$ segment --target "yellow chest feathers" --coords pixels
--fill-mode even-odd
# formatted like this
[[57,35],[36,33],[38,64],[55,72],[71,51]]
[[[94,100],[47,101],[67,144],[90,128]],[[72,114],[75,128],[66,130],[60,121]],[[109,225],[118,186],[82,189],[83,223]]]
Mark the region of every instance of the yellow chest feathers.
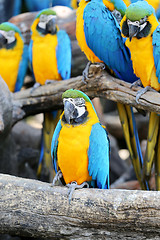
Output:
[[22,57],[23,51],[23,41],[17,32],[16,34],[15,32],[15,36],[17,40],[15,47],[11,49],[6,49],[4,48],[0,49],[0,74],[8,86],[10,91],[14,92],[19,69],[19,65]]
[[55,35],[48,34],[44,36],[40,36],[38,33],[34,35],[32,35],[33,44],[32,51],[32,59],[33,71],[35,76],[36,82],[41,83],[39,84],[44,85],[46,80],[60,80],[62,79],[59,73],[58,72],[57,60],[56,51],[58,44],[57,36]]

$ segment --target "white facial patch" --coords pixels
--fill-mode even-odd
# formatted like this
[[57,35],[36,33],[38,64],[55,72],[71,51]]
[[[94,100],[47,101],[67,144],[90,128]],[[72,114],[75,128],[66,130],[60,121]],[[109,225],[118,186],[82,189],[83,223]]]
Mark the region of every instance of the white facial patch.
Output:
[[42,14],[40,17],[38,25],[40,28],[45,29],[46,28],[46,24],[52,19],[55,19],[55,21],[57,17],[54,15],[48,15]]
[[75,109],[76,109],[78,114],[77,118],[81,117],[85,112],[86,111],[85,106],[85,100],[82,98],[64,98],[63,101],[64,105],[66,100],[67,101],[68,101],[74,105]]
[[[135,21],[133,22],[128,19],[127,21],[128,25],[130,25],[135,26],[139,28],[139,31],[142,31],[145,27],[147,24],[147,22],[145,22],[142,24],[141,25],[139,21]],[[134,36],[135,36],[135,35],[134,34]]]
[[0,29],[0,33],[7,39],[7,44],[10,44],[15,41],[16,37],[15,39],[15,32],[13,30],[7,31],[9,32],[1,30]]

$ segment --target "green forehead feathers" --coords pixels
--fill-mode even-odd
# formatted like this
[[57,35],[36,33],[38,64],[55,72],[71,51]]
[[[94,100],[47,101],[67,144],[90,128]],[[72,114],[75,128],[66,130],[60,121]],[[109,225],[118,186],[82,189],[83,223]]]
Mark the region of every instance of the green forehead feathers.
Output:
[[124,2],[122,1],[124,0],[110,0],[111,4],[112,2],[116,10],[118,10],[121,14],[123,17],[125,14],[125,12],[127,8]]
[[5,23],[1,23],[0,26],[0,30],[8,32],[9,31],[14,31],[19,33],[20,34],[21,34],[20,29],[16,26],[13,24],[9,22],[3,22]]
[[91,101],[87,95],[81,91],[73,89],[68,89],[70,90],[66,90],[62,95],[62,98],[85,98],[83,99],[87,102],[91,102]]
[[56,15],[56,12],[50,9],[44,9],[41,11],[40,12],[37,16],[36,18],[39,18],[42,14],[45,15]]
[[147,17],[150,16],[153,12],[154,14],[154,10],[152,6],[150,5],[145,1],[139,1],[137,2],[132,4],[127,8],[126,12],[126,16],[129,20],[134,21],[140,21],[140,19],[144,18],[146,15]]

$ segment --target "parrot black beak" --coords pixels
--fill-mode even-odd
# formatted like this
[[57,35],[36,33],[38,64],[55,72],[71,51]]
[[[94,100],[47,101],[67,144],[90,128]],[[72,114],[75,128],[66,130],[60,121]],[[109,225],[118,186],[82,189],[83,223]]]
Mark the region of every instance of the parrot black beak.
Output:
[[7,39],[0,33],[0,48],[4,48],[5,47],[7,43]]
[[49,33],[54,34],[52,35],[56,34],[57,30],[56,23],[54,18],[53,18],[49,20],[46,25],[46,31]]
[[135,26],[135,25],[130,24],[128,25],[129,27],[129,40],[131,41],[134,35],[135,37],[139,31],[139,26]]
[[65,118],[68,124],[70,124],[70,120],[73,119],[74,114],[75,110],[75,106],[70,102],[66,100],[64,106],[64,112]]

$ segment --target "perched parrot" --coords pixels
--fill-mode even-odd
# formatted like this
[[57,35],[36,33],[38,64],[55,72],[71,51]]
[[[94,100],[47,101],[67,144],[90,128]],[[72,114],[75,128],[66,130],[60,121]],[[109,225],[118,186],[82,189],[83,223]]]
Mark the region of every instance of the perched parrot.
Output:
[[[126,13],[121,22],[122,33],[124,37],[127,37],[126,44],[131,52],[131,58],[133,62],[133,67],[134,71],[141,81],[144,88],[138,92],[137,97],[137,102],[142,94],[148,90],[148,88],[152,88],[156,90],[156,91],[160,91],[160,26],[155,14],[153,7],[144,1],[140,1],[132,4],[127,8]],[[143,176],[144,180],[149,180],[151,173],[151,169],[154,160],[155,162],[156,180],[157,186],[157,190],[160,190],[160,161],[159,148],[160,144],[159,139],[160,134],[159,123],[159,116],[155,113],[151,112],[150,115],[148,135],[147,143],[147,147],[144,161]]]
[[[71,70],[71,45],[69,37],[64,30],[60,30],[56,24],[56,13],[50,9],[45,9],[40,12],[35,19],[31,27],[32,34],[29,49],[29,57],[33,71],[33,73],[37,84],[44,85],[46,82],[46,80],[62,80],[70,78]],[[59,119],[61,111],[56,111],[51,113],[45,113],[44,118],[43,136],[44,140],[42,145],[42,149],[41,153],[40,162],[38,169],[38,176],[41,171],[42,162],[43,154],[46,168],[46,172],[50,171],[52,164],[50,153],[50,146],[53,133],[55,127]],[[42,153],[44,149],[44,154]]]
[[71,201],[72,193],[75,188],[79,188],[84,186],[85,182],[90,182],[91,187],[97,187],[102,189],[109,188],[109,160],[110,144],[107,132],[100,123],[97,115],[93,105],[91,101],[87,95],[82,92],[78,90],[68,89],[70,90],[65,91],[62,96],[64,105],[64,110],[56,127],[55,131],[53,135],[51,147],[51,154],[53,161],[54,168],[57,174],[53,181],[53,185],[59,176],[57,175],[63,176],[64,181],[66,185],[70,188],[69,193],[69,201]]
[[61,6],[65,6],[76,9],[78,7],[78,3],[77,0],[25,0],[25,3],[29,11],[33,12],[34,11],[38,11],[42,10],[46,8],[53,7],[59,5]]
[[0,24],[0,74],[8,86],[8,87],[11,92],[15,92],[20,90],[23,84],[27,69],[28,65],[28,47],[25,45],[19,28],[13,24],[8,22],[3,22],[5,23]]
[[[77,39],[81,49],[86,55],[88,59],[91,63],[103,62],[112,70],[117,77],[125,81],[133,83],[138,78],[134,75],[133,70],[132,62],[130,58],[130,53],[129,49],[125,45],[125,40],[127,39],[122,38],[119,24],[121,20],[123,15],[125,14],[126,6],[122,0],[110,0],[112,1],[104,0],[93,0],[89,1],[81,0],[79,4],[79,8],[77,10],[77,22],[76,33]],[[139,140],[138,134],[134,117],[133,110],[129,106],[118,103],[117,105],[127,145],[129,150],[136,175],[143,189],[147,189],[147,187],[141,180],[141,171],[143,160]],[[85,71],[85,77],[87,74]]]

